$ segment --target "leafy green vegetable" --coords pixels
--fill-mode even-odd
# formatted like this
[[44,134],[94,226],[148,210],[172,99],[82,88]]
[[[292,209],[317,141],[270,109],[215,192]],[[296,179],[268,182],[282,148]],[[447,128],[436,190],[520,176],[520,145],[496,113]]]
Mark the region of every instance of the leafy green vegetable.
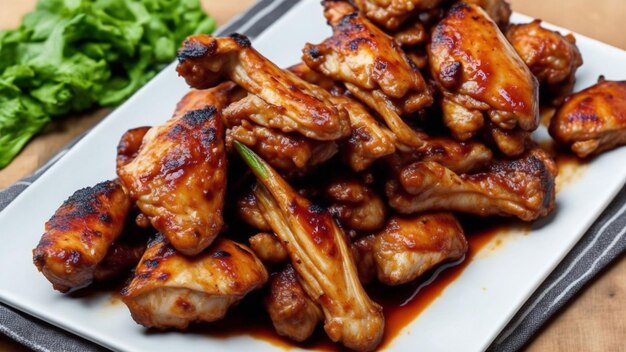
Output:
[[202,11],[198,0],[38,0],[36,10],[24,16],[21,26],[16,30],[0,31],[0,168],[6,166],[30,138],[41,130],[52,118],[74,112],[82,111],[93,106],[113,106],[121,103],[147,82],[166,64],[174,59],[177,49],[186,36],[198,33],[211,33],[215,27],[215,22]]

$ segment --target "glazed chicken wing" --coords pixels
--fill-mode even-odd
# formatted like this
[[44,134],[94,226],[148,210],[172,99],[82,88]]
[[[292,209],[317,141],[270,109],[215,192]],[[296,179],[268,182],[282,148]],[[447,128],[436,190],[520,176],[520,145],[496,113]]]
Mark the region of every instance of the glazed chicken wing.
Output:
[[469,247],[460,224],[452,214],[446,213],[438,213],[406,218],[395,216],[389,219],[386,226],[380,233],[363,238],[354,243],[353,248],[358,265],[360,275],[362,282],[370,282],[375,278],[387,285],[399,285],[409,283],[436,266],[446,261],[452,261],[463,257]]
[[353,0],[353,2],[358,8],[362,12],[370,19],[380,25],[389,30],[395,30],[408,18],[413,14],[423,11],[435,8],[441,4],[444,0]]
[[271,165],[282,172],[289,175],[298,174],[303,174],[316,166],[325,162],[334,156],[339,150],[337,143],[333,141],[316,141],[295,133],[286,133],[254,124],[248,121],[243,120],[240,125],[234,126],[228,129],[226,135],[226,145],[228,150],[232,150],[232,143],[236,140],[246,145],[263,157],[268,160]]
[[210,245],[221,229],[223,224],[222,215],[226,182],[226,153],[224,147],[224,132],[220,114],[222,102],[218,96],[222,93],[214,90],[191,91],[178,105],[173,117],[164,124],[153,128],[146,134],[138,151],[128,148],[117,148],[128,156],[119,156],[117,160],[133,159],[118,169],[118,174],[124,186],[143,214],[148,218],[155,229],[165,235],[176,249],[187,255],[195,255]]
[[[434,29],[428,49],[431,72],[443,92],[445,121],[448,126],[459,135],[470,137],[481,127],[480,117],[486,117],[499,128],[506,130],[520,129],[524,131],[534,131],[539,124],[538,84],[536,79],[494,23],[479,6],[462,3],[453,6],[442,21]],[[461,119],[460,130],[452,122]]]
[[189,258],[176,251],[163,236],[158,235],[149,245],[130,282],[122,291],[123,302],[128,306],[134,320],[145,327],[185,329],[192,322],[209,322],[222,319],[230,306],[240,301],[247,293],[262,286],[268,280],[268,274],[264,266],[249,249],[242,245],[226,239],[217,239],[209,249],[193,258]]
[[254,192],[264,216],[274,232],[284,244],[305,291],[313,301],[321,306],[325,319],[324,328],[331,340],[339,341],[349,348],[364,351],[373,349],[380,343],[384,328],[384,319],[381,307],[372,301],[365,292],[358,279],[358,274],[344,234],[327,211],[300,196],[266,163],[241,143],[235,143],[237,150],[259,180]]
[[386,206],[382,198],[375,192],[373,188],[363,183],[355,177],[345,176],[335,178],[324,187],[324,195],[330,202],[328,209],[344,228],[355,231],[374,231],[380,229],[384,224],[386,213]]
[[324,316],[322,311],[318,305],[308,296],[299,281],[298,275],[291,265],[287,265],[284,269],[272,276],[269,282],[269,289],[264,301],[265,305],[276,331],[279,335],[284,336],[296,341],[304,341],[312,335],[317,325],[323,320]]
[[549,131],[552,137],[561,144],[570,146],[573,152],[581,158],[596,154],[626,144],[626,81],[609,81],[601,77],[597,84],[580,92],[569,96],[551,121]]
[[187,38],[178,54],[179,63],[177,70],[193,88],[210,88],[227,77],[249,93],[249,96],[236,103],[242,113],[251,112],[250,119],[266,127],[279,129],[285,132],[297,132],[309,138],[317,140],[335,140],[347,137],[350,133],[349,118],[346,111],[335,106],[330,100],[330,93],[297,77],[292,73],[281,69],[257,52],[246,37],[238,34],[234,34],[229,37],[214,38],[208,35],[195,35]]
[[342,153],[345,161],[354,171],[359,172],[366,169],[379,159],[395,152],[397,143],[395,135],[375,119],[363,105],[346,96],[336,96],[331,99],[340,106],[344,107],[349,114],[352,131],[350,138],[342,144]]
[[33,261],[37,268],[52,284],[54,289],[62,292],[66,292],[84,287],[90,284],[93,280],[99,264],[103,261],[112,245],[121,234],[131,205],[130,199],[117,181],[105,181],[94,186],[81,189],[77,191],[65,201],[45,225],[45,231],[38,245],[33,251]]
[[274,234],[262,232],[249,238],[250,247],[260,260],[265,263],[282,263],[288,260],[288,254],[284,246]]
[[379,91],[391,99],[396,99],[406,112],[414,112],[432,103],[432,95],[423,78],[414,64],[396,43],[393,39],[383,32],[357,12],[342,12],[342,17],[335,15],[339,11],[343,11],[343,7],[338,9],[339,3],[332,1],[323,2],[325,9],[325,14],[333,28],[333,35],[319,45],[307,44],[303,50],[303,61],[311,68],[335,80],[351,84],[368,91]]
[[407,151],[399,151],[386,158],[386,160],[394,172],[399,172],[406,166],[418,161],[427,161],[436,162],[456,173],[465,173],[474,171],[486,165],[492,160],[493,154],[491,150],[483,144],[476,142],[460,142],[450,138],[442,137],[435,137],[429,139],[423,148]]
[[575,74],[577,70],[583,63],[580,52],[576,45],[575,37],[571,34],[564,36],[558,32],[549,30],[541,26],[541,20],[536,20],[530,23],[513,25],[506,32],[507,38],[535,76],[539,80],[542,98],[548,99],[552,104],[558,106],[566,95],[571,93],[575,83]]
[[507,216],[515,216],[525,221],[531,221],[547,215],[554,209],[556,166],[553,160],[541,149],[533,149],[519,159],[496,161],[480,173],[459,175],[435,162],[417,162],[404,168],[397,179],[390,180],[386,186],[387,195],[391,206],[399,212],[407,214],[434,210],[466,212],[482,216],[496,215]]
[[352,132],[350,137],[341,144],[342,154],[345,161],[354,171],[359,172],[365,170],[375,161],[380,158],[393,153],[396,149],[396,138],[394,134],[384,126],[382,126],[370,112],[362,105],[350,97],[343,95],[345,89],[340,88],[334,81],[312,70],[305,63],[297,64],[287,69],[308,82],[319,85],[332,92],[331,101],[337,105],[345,109],[348,113]]

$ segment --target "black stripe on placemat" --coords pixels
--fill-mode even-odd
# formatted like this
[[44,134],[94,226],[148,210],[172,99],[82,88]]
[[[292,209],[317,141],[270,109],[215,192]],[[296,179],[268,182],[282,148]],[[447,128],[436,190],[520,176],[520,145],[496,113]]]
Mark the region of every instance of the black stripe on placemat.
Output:
[[267,28],[279,19],[282,15],[288,11],[301,1],[298,0],[281,0],[283,2],[266,15],[257,21],[244,32],[248,36],[252,37],[256,37],[259,35]]
[[262,0],[257,2],[247,11],[224,26],[219,28],[215,31],[214,35],[221,35],[228,34],[232,32],[236,31],[245,24],[254,16],[259,12],[271,4],[275,0]]
[[489,347],[487,351],[517,351],[523,348],[533,337],[542,326],[561,309],[600,272],[610,263],[626,253],[626,185],[607,208],[565,258],[532,295]]
[[[0,303],[0,333],[33,350],[45,352],[52,351],[66,351],[97,352],[106,350],[105,348],[87,340],[48,323]],[[254,20],[254,17],[273,4],[273,0],[262,0],[257,3],[245,13],[217,31],[217,35],[236,31],[244,26],[254,30],[254,36],[258,35],[295,5],[298,1],[286,0],[263,16]],[[58,160],[86,134],[86,133],[68,144],[47,163],[30,176],[4,190],[0,190],[0,211],[4,208]],[[265,19],[263,25],[256,23]],[[272,21],[265,20],[272,17]],[[246,31],[248,35],[252,36]]]

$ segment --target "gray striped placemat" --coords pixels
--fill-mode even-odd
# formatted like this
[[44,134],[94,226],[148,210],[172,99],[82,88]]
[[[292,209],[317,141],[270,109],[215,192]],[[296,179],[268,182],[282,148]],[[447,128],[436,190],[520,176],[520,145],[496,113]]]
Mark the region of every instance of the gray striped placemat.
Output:
[[[522,348],[548,320],[566,304],[594,277],[613,261],[621,257],[626,249],[626,186],[573,249],[539,288],[535,292],[512,319],[488,349],[490,351],[516,351]],[[105,351],[106,349],[84,339],[0,303],[0,332],[20,343],[36,351]],[[298,0],[260,0],[246,12],[221,28],[216,34],[242,33],[252,38],[257,36],[300,1]],[[5,207],[67,152],[82,136],[69,144],[46,164],[30,176],[1,191],[0,192],[0,212]]]

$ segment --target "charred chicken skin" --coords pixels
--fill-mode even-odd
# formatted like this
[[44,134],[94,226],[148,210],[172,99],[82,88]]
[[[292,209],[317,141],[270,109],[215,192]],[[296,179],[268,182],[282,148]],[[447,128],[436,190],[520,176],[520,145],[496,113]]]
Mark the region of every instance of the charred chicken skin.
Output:
[[252,48],[249,39],[237,33],[227,37],[214,38],[208,35],[195,35],[187,38],[178,54],[179,64],[176,70],[192,87],[202,89],[212,87],[227,77],[249,93],[247,97],[237,102],[237,109],[248,113],[248,118],[260,125],[270,128],[279,129],[284,132],[297,132],[309,138],[322,141],[341,139],[351,134],[349,119],[346,111],[335,106],[330,100],[330,93],[323,89],[301,79],[292,73],[279,68]]
[[375,278],[387,285],[399,285],[408,283],[443,262],[461,259],[469,248],[460,224],[452,214],[446,213],[438,213],[406,218],[395,216],[391,217],[382,231],[378,234],[365,237],[355,242],[352,247],[356,257],[362,282],[370,282]]
[[407,145],[420,146],[420,138],[401,118],[401,114],[414,112],[432,104],[433,98],[430,90],[416,66],[393,39],[375,26],[359,13],[345,4],[333,1],[323,2],[326,16],[333,29],[333,35],[319,45],[307,44],[303,50],[303,61],[311,68],[336,81],[341,81],[354,96],[366,105],[379,113],[387,125],[400,141]]
[[92,283],[99,264],[103,261],[112,245],[122,233],[126,218],[130,210],[131,202],[128,196],[117,181],[105,181],[94,186],[78,190],[62,204],[45,226],[45,231],[38,245],[33,251],[33,261],[37,268],[52,284],[54,289],[63,292],[75,290],[86,286]]
[[279,335],[284,336],[296,341],[303,341],[310,337],[319,323],[323,320],[324,316],[322,311],[318,305],[309,297],[300,283],[296,272],[291,265],[287,265],[285,268],[274,275],[270,279],[268,292],[264,300],[264,303],[276,331]]
[[[222,216],[226,181],[226,154],[224,144],[224,130],[220,115],[221,105],[220,99],[214,96],[220,92],[209,90],[191,92],[179,103],[173,117],[164,124],[153,128],[147,132],[138,151],[133,152],[132,148],[117,148],[122,151],[130,153],[132,160],[118,169],[118,174],[124,186],[143,214],[148,218],[155,229],[165,235],[176,249],[187,255],[196,255],[210,245],[222,228],[223,222]],[[124,155],[117,160],[124,160]]]
[[149,245],[130,282],[122,291],[123,302],[128,306],[134,320],[143,326],[164,329],[170,328],[185,329],[191,322],[209,322],[222,319],[230,306],[240,301],[247,293],[264,285],[268,278],[268,274],[264,266],[249,249],[242,245],[227,239],[218,239],[205,251],[193,258],[189,258],[176,251],[168,242],[164,236],[158,235]]
[[465,139],[475,135],[482,126],[481,119],[488,118],[498,129],[509,130],[534,131],[539,124],[538,82],[495,24],[479,6],[464,3],[460,3],[453,6],[442,21],[434,28],[428,50],[431,72],[443,93],[444,121],[454,134]]
[[574,94],[566,98],[565,102],[560,108],[552,120],[549,129],[551,136],[560,144],[570,146],[572,151],[578,156],[582,158],[600,153],[618,146],[626,144],[626,81],[609,81],[601,77],[597,84],[582,91]]
[[525,221],[531,221],[547,215],[554,209],[556,166],[554,160],[540,149],[533,149],[519,159],[498,161],[491,164],[483,172],[459,175],[435,162],[416,162],[403,169],[397,179],[392,179],[385,185],[390,206],[402,213],[408,214],[426,211],[459,211],[484,216],[494,215],[507,216],[515,216]]
[[258,181],[255,193],[264,216],[274,232],[284,244],[295,270],[306,293],[321,307],[325,317],[324,328],[331,340],[342,343],[349,348],[362,351],[372,350],[380,343],[384,329],[384,319],[381,308],[368,297],[358,279],[358,273],[346,240],[346,236],[328,212],[324,209],[311,203],[303,197],[299,196],[271,167],[241,143],[235,143],[237,150],[256,176]]
[[557,32],[542,27],[540,19],[530,23],[511,25],[506,33],[507,38],[534,75],[539,80],[542,98],[548,99],[550,103],[557,106],[561,104],[563,98],[572,92],[576,80],[575,75],[576,71],[583,63],[581,54],[576,45],[575,37],[571,34],[564,36]]

